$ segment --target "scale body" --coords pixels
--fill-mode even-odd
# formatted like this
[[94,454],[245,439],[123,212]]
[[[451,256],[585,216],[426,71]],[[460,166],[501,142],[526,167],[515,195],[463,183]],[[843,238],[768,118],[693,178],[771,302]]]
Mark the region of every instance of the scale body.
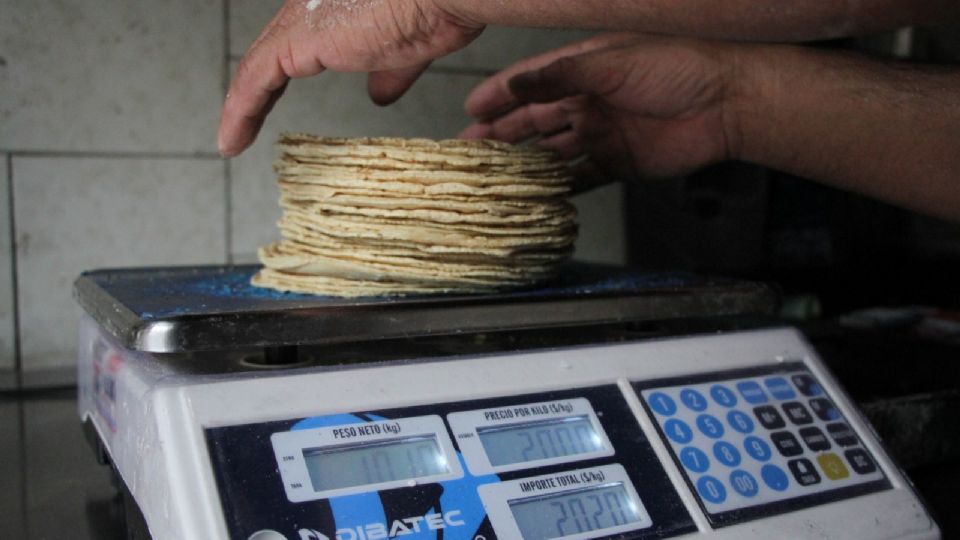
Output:
[[[359,359],[347,343],[355,334],[331,330],[326,319],[365,318],[384,337],[404,337],[419,310],[444,314],[426,333],[461,328],[479,343],[475,330],[492,324],[536,326],[536,320],[576,334],[573,325],[649,317],[723,316],[761,310],[770,291],[735,282],[717,284],[690,277],[619,279],[619,286],[605,287],[587,276],[553,290],[452,302],[421,299],[363,303],[319,302],[303,297],[248,297],[243,307],[230,304],[248,293],[240,283],[248,269],[181,270],[89,273],[77,282],[78,298],[90,314],[80,323],[80,417],[92,427],[156,539],[294,540],[632,538],[939,538],[938,528],[859,412],[796,330],[778,328],[692,335],[535,348],[474,347],[452,354],[396,350]],[[249,352],[266,345],[258,329],[223,328],[243,320],[258,320],[267,328],[277,318],[314,321],[314,330],[294,332],[269,346],[303,348],[302,364],[273,370],[252,367]],[[196,284],[213,279],[228,284],[203,298]],[[151,294],[151,288],[176,282],[186,293]],[[233,350],[216,347],[215,333],[232,333]],[[210,352],[177,350],[177,344],[205,342]],[[163,302],[180,306],[175,314],[149,299],[162,296]],[[309,348],[322,334],[329,346]],[[138,289],[139,301],[124,295]]]

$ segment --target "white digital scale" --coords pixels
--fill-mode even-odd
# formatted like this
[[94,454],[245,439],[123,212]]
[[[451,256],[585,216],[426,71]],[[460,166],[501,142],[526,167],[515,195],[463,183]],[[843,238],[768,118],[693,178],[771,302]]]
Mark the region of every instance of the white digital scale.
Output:
[[75,294],[87,313],[80,325],[79,414],[141,516],[143,528],[131,527],[130,537],[181,540],[356,540],[415,539],[446,540],[634,538],[940,538],[939,529],[868,424],[798,332],[789,328],[731,330],[729,320],[770,310],[775,295],[763,285],[674,274],[637,274],[577,267],[548,288],[497,295],[347,300],[270,292],[249,286],[252,266],[94,271],[78,278]]

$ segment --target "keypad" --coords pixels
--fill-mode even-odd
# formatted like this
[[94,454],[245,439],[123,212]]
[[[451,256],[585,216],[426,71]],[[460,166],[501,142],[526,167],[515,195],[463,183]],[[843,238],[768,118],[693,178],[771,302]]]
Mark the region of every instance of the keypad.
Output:
[[696,494],[701,500],[709,516],[883,479],[883,473],[817,379],[802,367],[783,373],[710,380],[703,376],[691,384],[671,383],[665,386],[643,388],[640,393]]

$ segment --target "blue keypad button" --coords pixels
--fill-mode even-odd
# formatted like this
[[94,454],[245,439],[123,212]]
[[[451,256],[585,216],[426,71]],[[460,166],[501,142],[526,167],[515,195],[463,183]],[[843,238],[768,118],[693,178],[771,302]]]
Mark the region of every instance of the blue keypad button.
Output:
[[684,466],[691,471],[697,473],[702,473],[707,471],[710,465],[708,456],[701,450],[695,447],[685,447],[679,453],[680,459]]
[[801,394],[809,397],[818,396],[823,394],[823,389],[815,379],[811,375],[805,374],[792,375],[791,379]]
[[745,497],[755,497],[759,491],[759,486],[756,480],[749,472],[742,470],[735,470],[730,474],[729,479],[730,484],[736,492]]
[[796,394],[791,386],[785,378],[781,377],[766,378],[764,382],[767,389],[775,399],[782,400],[792,399],[796,397]]
[[691,428],[683,421],[675,419],[670,419],[665,422],[664,427],[664,431],[669,439],[680,444],[688,444],[692,439],[693,434]]
[[719,384],[717,385],[713,385],[710,389],[710,394],[714,401],[720,405],[726,407],[733,407],[737,402],[736,395],[728,388]]
[[681,391],[680,398],[684,405],[688,408],[696,412],[701,412],[707,409],[708,403],[705,397],[699,392],[693,389],[688,388]]
[[765,441],[755,436],[750,436],[745,439],[743,443],[745,451],[752,457],[757,460],[763,462],[769,460],[771,456],[771,448]]
[[671,416],[676,412],[677,407],[673,399],[665,393],[659,392],[653,392],[648,398],[648,402],[651,408],[656,413],[663,416]]
[[789,479],[786,473],[779,467],[768,463],[761,468],[761,476],[765,484],[772,489],[778,491],[785,491],[789,486]]
[[719,480],[711,476],[707,475],[700,478],[697,482],[697,491],[704,500],[714,504],[720,504],[724,502],[727,496],[725,487]]
[[769,399],[759,384],[753,381],[744,381],[736,384],[736,386],[738,391],[745,401],[752,404],[759,404],[766,403]]
[[740,453],[734,445],[725,441],[719,441],[713,445],[713,454],[720,463],[729,467],[734,467],[740,464],[741,460]]
[[736,410],[728,411],[727,418],[728,424],[736,431],[744,434],[748,434],[752,432],[754,428],[754,424],[751,418],[746,414],[741,411]]
[[698,428],[703,434],[711,438],[719,438],[723,436],[724,432],[723,424],[714,416],[707,414],[702,414],[697,417],[696,422]]

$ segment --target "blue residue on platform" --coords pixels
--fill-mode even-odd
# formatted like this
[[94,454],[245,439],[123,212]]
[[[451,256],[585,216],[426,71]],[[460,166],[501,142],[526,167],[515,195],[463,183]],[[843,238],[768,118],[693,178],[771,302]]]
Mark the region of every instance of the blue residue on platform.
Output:
[[[92,271],[86,274],[116,300],[143,320],[160,320],[178,316],[209,315],[296,308],[323,307],[429,300],[439,295],[423,295],[400,297],[373,297],[349,299],[283,292],[252,286],[249,279],[260,269],[256,266],[226,267],[165,268]],[[708,285],[716,282],[692,274],[630,271],[606,266],[571,264],[555,279],[546,286],[510,291],[510,296],[522,298],[581,296],[677,289]],[[462,296],[468,302],[474,296]]]

